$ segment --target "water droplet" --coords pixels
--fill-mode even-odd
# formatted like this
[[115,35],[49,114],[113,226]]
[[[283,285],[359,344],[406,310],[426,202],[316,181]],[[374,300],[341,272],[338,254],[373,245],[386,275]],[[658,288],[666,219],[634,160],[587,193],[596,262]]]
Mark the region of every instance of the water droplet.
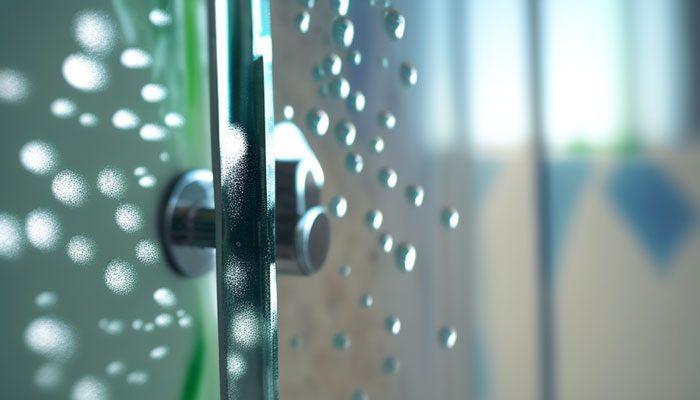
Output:
[[347,201],[344,197],[340,196],[335,196],[337,197],[332,198],[328,208],[332,211],[332,215],[338,218],[342,218],[346,215],[348,207]]
[[311,17],[308,11],[303,10],[295,17],[295,24],[299,32],[303,33],[307,33],[310,27]]
[[62,364],[54,362],[50,362],[44,364],[38,368],[34,375],[34,383],[37,388],[44,390],[53,390],[59,387],[63,380],[64,374]]
[[96,245],[95,241],[85,236],[74,236],[69,241],[67,245],[67,254],[70,259],[77,264],[84,265],[88,264],[94,260],[96,249]]
[[0,258],[11,259],[17,258],[21,253],[23,249],[23,238],[20,221],[12,215],[0,213]]
[[141,177],[140,177],[138,182],[141,187],[146,188],[151,188],[155,186],[157,182],[157,179],[152,174],[148,174]]
[[105,273],[104,278],[106,286],[114,293],[120,295],[127,295],[134,289],[137,279],[136,273],[131,265],[119,259],[115,259],[110,262],[107,267]]
[[139,132],[140,136],[143,140],[150,141],[158,141],[163,140],[167,136],[168,132],[166,128],[162,126],[155,124],[151,123],[147,123],[142,126]]
[[401,329],[401,322],[399,318],[393,315],[389,315],[385,320],[385,328],[387,332],[395,336],[399,334]]
[[384,24],[385,30],[388,36],[393,40],[399,40],[403,38],[405,31],[405,19],[403,15],[395,8],[390,7],[385,9],[383,14]]
[[172,21],[172,16],[167,11],[160,9],[154,9],[149,12],[148,18],[150,22],[154,25],[158,27],[163,27],[171,25]]
[[177,298],[175,294],[171,289],[165,288],[158,288],[153,294],[153,298],[156,303],[160,306],[166,308],[170,308],[175,306],[177,302]]
[[348,264],[344,264],[340,266],[338,272],[341,277],[346,277],[350,276],[352,270],[351,268]]
[[459,215],[458,211],[453,208],[447,207],[442,210],[441,214],[441,218],[444,226],[449,229],[454,229],[458,226],[459,222]]
[[155,328],[155,324],[151,322],[149,322],[144,324],[143,329],[146,332],[152,332]]
[[149,67],[152,65],[153,60],[150,54],[141,49],[135,48],[126,48],[122,53],[120,57],[120,61],[123,66],[130,69],[141,69]]
[[412,271],[415,265],[416,259],[416,251],[414,246],[405,242],[398,245],[395,251],[395,260],[398,268],[403,272],[408,272]]
[[106,373],[111,376],[114,376],[122,374],[125,370],[125,368],[126,368],[124,363],[120,361],[114,361],[109,363],[106,367]]
[[167,89],[161,84],[150,83],[143,86],[141,90],[141,95],[145,102],[153,103],[158,102],[164,100],[167,96]]
[[324,78],[325,76],[325,71],[321,65],[316,65],[311,69],[312,77],[316,80],[320,80]]
[[289,344],[291,348],[295,350],[299,350],[302,346],[303,345],[303,341],[300,335],[293,335],[290,339]]
[[144,324],[142,320],[138,319],[132,322],[132,328],[135,330],[140,330],[143,328]]
[[381,127],[387,129],[394,129],[396,125],[396,119],[395,117],[392,113],[385,111],[378,113],[378,122],[380,126]]
[[348,120],[343,120],[336,124],[335,131],[336,138],[340,144],[349,147],[355,142],[356,136],[356,128],[354,124]]
[[71,390],[70,397],[71,400],[105,400],[109,398],[109,391],[103,381],[95,377],[87,376],[77,381],[73,386]]
[[164,328],[171,326],[174,320],[174,317],[170,314],[166,313],[162,313],[158,315],[157,315],[155,319],[154,318],[155,325],[159,327]]
[[347,99],[350,93],[350,85],[348,81],[343,77],[337,77],[332,79],[329,83],[329,93],[335,97],[341,99]]
[[348,11],[350,1],[348,0],[330,0],[330,4],[331,10],[340,15],[346,15]]
[[382,68],[387,69],[389,66],[389,59],[385,56],[384,56],[380,58],[379,63]]
[[341,351],[347,351],[351,346],[351,342],[350,337],[346,334],[341,332],[336,334],[333,339],[333,345],[336,350]]
[[348,59],[350,63],[356,66],[361,64],[362,57],[361,53],[357,50],[353,50],[348,53]]
[[361,390],[356,390],[353,394],[352,396],[352,400],[369,400],[369,397],[366,392],[365,392]]
[[184,315],[178,319],[178,325],[183,328],[188,328],[191,326],[192,322],[192,318],[188,315]]
[[11,69],[0,69],[0,101],[6,103],[13,104],[22,103],[29,97],[31,89],[30,81],[25,74],[19,71]]
[[370,210],[366,215],[366,220],[367,224],[371,229],[376,230],[380,229],[382,225],[383,221],[383,213],[379,210]]
[[105,88],[109,81],[109,76],[106,65],[103,62],[96,58],[81,54],[72,54],[65,59],[62,66],[62,72],[65,79],[70,85],[79,90],[86,92],[94,92],[99,91]]
[[50,110],[55,117],[63,119],[67,119],[73,117],[77,111],[77,107],[74,102],[68,99],[60,98],[53,101],[50,106]]
[[53,179],[51,184],[51,188],[54,198],[63,204],[74,207],[78,207],[84,204],[88,193],[87,185],[84,179],[78,174],[69,170],[65,170],[58,173]]
[[371,141],[370,146],[370,148],[372,152],[377,154],[381,153],[384,149],[385,144],[383,139],[380,137],[376,137]]
[[312,9],[315,5],[315,0],[297,0],[298,4],[302,7],[304,7],[308,9]]
[[83,10],[78,13],[74,21],[73,30],[74,37],[76,41],[85,51],[102,55],[109,53],[114,48],[116,28],[113,22],[107,13],[93,10]]
[[390,253],[392,251],[393,247],[393,237],[386,233],[384,233],[379,236],[379,241],[378,241],[380,249],[386,253]]
[[284,118],[287,120],[292,120],[294,117],[295,111],[294,113],[294,108],[290,105],[285,105],[283,111]]
[[126,190],[126,180],[124,172],[118,169],[110,167],[106,167],[99,172],[97,180],[97,189],[105,196],[111,198],[121,198]]
[[149,378],[149,374],[145,371],[133,371],[127,375],[126,381],[128,384],[135,385],[142,385],[148,382]]
[[362,156],[356,153],[350,153],[346,155],[345,162],[346,169],[351,173],[355,174],[359,174],[363,169],[364,165]]
[[178,128],[184,126],[185,122],[185,118],[181,114],[174,112],[170,112],[165,115],[164,120],[166,126],[173,128]]
[[135,112],[129,109],[120,109],[113,114],[112,118],[112,122],[115,127],[119,129],[127,130],[136,128],[140,123],[140,119],[135,113]]
[[230,377],[235,379],[241,377],[245,372],[247,368],[246,361],[240,354],[231,353],[226,356],[226,371],[229,376]]
[[452,327],[448,326],[444,326],[439,333],[439,339],[440,345],[444,348],[448,349],[452,349],[455,345],[457,340],[457,331]]
[[319,136],[325,135],[329,127],[330,121],[328,115],[324,110],[318,109],[311,109],[307,114],[307,123],[310,130],[315,134]]
[[418,74],[416,68],[411,64],[407,62],[403,62],[399,68],[399,73],[401,81],[405,86],[415,86],[418,78]]
[[141,212],[139,208],[131,204],[122,204],[117,209],[115,213],[115,219],[116,223],[123,231],[131,233],[131,232],[135,232],[141,229],[143,225],[143,220]]
[[149,355],[151,359],[157,360],[165,358],[168,354],[170,349],[166,346],[162,345],[154,348],[150,351]]
[[54,147],[44,141],[36,140],[32,140],[21,147],[19,154],[20,162],[25,169],[30,172],[39,175],[44,175],[53,171],[57,163],[57,153]]
[[390,375],[396,375],[400,368],[400,362],[398,358],[393,356],[387,356],[382,363],[382,369],[385,374]]
[[336,46],[342,49],[345,49],[351,46],[354,38],[354,26],[351,20],[344,16],[338,16],[333,19],[331,26],[331,37]]
[[100,320],[100,326],[107,334],[112,335],[118,335],[123,333],[125,325],[121,320],[113,320],[109,321],[105,320]]
[[161,152],[159,156],[160,161],[163,162],[167,162],[170,158],[170,156],[168,152]]
[[84,113],[79,116],[79,122],[82,126],[87,127],[93,127],[97,125],[99,121],[96,115],[91,113]]
[[383,168],[379,171],[378,176],[379,181],[386,189],[391,189],[395,188],[398,182],[398,178],[397,173],[393,169],[389,168]]
[[251,309],[246,309],[234,315],[231,321],[231,334],[234,341],[239,344],[245,347],[251,347],[256,345],[261,336],[260,333],[260,327],[254,311]]
[[423,203],[424,199],[424,190],[421,186],[415,185],[409,185],[406,189],[405,195],[409,203],[416,207],[421,207]]
[[374,300],[372,296],[368,294],[365,294],[360,297],[360,306],[363,308],[369,308],[373,306]]
[[354,112],[362,112],[365,108],[366,104],[366,100],[364,94],[359,91],[354,91],[349,95],[347,99],[347,103],[348,109]]
[[53,212],[43,209],[36,209],[29,213],[25,222],[25,229],[27,238],[30,243],[39,250],[46,251],[51,250],[57,245],[61,235],[61,224]]
[[134,176],[140,177],[141,176],[145,175],[148,171],[146,167],[141,166],[134,169]]
[[137,260],[144,264],[154,264],[159,258],[159,247],[154,241],[148,240],[141,240],[136,244],[135,249],[135,253]]
[[342,69],[342,61],[338,54],[334,53],[330,53],[324,60],[322,64],[325,72],[330,75],[336,76],[339,75]]
[[53,317],[39,317],[30,322],[25,330],[24,335],[25,343],[30,350],[37,354],[48,358],[65,360],[71,358],[75,351],[77,346],[76,334],[73,328],[61,320]]
[[56,293],[51,291],[45,291],[38,294],[35,299],[35,305],[39,308],[44,309],[48,309],[54,307],[58,301],[58,297]]

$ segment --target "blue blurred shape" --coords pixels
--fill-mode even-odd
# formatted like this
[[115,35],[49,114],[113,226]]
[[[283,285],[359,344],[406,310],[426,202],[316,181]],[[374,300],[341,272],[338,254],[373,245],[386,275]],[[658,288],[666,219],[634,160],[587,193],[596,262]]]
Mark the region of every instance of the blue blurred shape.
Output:
[[659,272],[667,272],[672,263],[674,257],[696,222],[693,207],[681,189],[657,166],[643,160],[627,160],[619,162],[611,176],[607,188],[609,196],[616,209],[651,256]]

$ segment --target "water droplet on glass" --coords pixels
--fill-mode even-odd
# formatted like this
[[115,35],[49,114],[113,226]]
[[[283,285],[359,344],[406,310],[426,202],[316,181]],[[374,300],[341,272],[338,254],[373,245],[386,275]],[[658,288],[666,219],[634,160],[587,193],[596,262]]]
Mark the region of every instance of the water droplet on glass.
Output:
[[150,54],[141,49],[135,48],[126,48],[122,53],[120,57],[120,61],[123,66],[130,69],[141,69],[149,67],[152,65],[153,60]]
[[400,362],[398,358],[393,356],[388,356],[383,360],[382,365],[382,370],[385,374],[390,375],[396,375],[400,368]]
[[312,72],[312,77],[316,80],[320,80],[324,78],[325,76],[325,71],[321,65],[317,65],[313,67],[312,66],[311,74]]
[[65,170],[58,173],[53,179],[51,184],[51,188],[54,198],[63,204],[74,207],[78,207],[84,204],[88,194],[88,188],[84,179],[78,174],[69,170]]
[[57,163],[57,153],[54,147],[44,141],[38,140],[32,140],[21,147],[19,154],[20,162],[25,169],[30,172],[39,175],[44,175],[54,170]]
[[356,129],[355,125],[351,122],[347,120],[343,120],[336,124],[335,131],[336,138],[340,144],[344,146],[349,147],[355,142],[356,136]]
[[364,94],[359,91],[355,91],[349,94],[347,99],[347,103],[348,109],[354,112],[362,112],[365,108],[366,104],[366,100]]
[[149,375],[147,372],[143,371],[133,371],[127,375],[126,381],[128,384],[135,385],[142,385],[146,383],[149,379]]
[[384,149],[385,143],[384,145],[384,140],[380,137],[376,137],[371,141],[370,146],[370,148],[372,152],[377,154],[381,153]]
[[384,56],[380,58],[379,63],[382,68],[387,69],[389,66],[389,59],[385,56]]
[[129,109],[120,109],[113,114],[112,118],[112,122],[115,127],[119,129],[127,130],[136,128],[140,123],[140,119],[135,113],[135,112]]
[[107,334],[112,335],[118,335],[122,333],[124,329],[124,324],[122,321],[118,320],[113,320],[109,321],[104,321],[107,323],[101,324],[101,326],[105,331]]
[[95,241],[85,236],[79,236],[75,236],[70,239],[67,246],[67,253],[70,259],[75,263],[81,265],[86,265],[92,262],[94,259],[96,251],[96,245]]
[[350,338],[347,334],[340,332],[342,333],[337,333],[334,337],[332,342],[335,349],[339,351],[346,351],[350,348],[351,344],[351,342]]
[[103,400],[109,398],[109,390],[102,380],[91,376],[87,376],[77,381],[72,387],[70,395],[70,400]]
[[30,81],[25,74],[19,71],[10,69],[0,69],[0,101],[6,103],[13,104],[22,103],[29,97],[31,89]]
[[331,26],[331,37],[336,46],[342,49],[345,49],[351,46],[354,38],[354,26],[351,20],[344,16],[338,16],[333,19]]
[[415,185],[409,185],[406,189],[405,195],[407,199],[410,204],[416,207],[421,207],[423,203],[424,199],[424,190],[421,186]]
[[170,156],[168,152],[161,152],[159,156],[160,161],[163,162],[167,162],[170,158]]
[[380,249],[386,253],[390,253],[392,251],[393,247],[393,237],[386,233],[384,233],[379,236],[379,240],[378,241]]
[[109,263],[105,271],[104,280],[107,287],[116,294],[121,295],[127,295],[134,289],[137,279],[136,273],[131,265],[119,259],[115,259]]
[[0,258],[11,259],[17,258],[21,253],[23,249],[23,235],[21,229],[21,225],[19,220],[13,216],[8,214],[0,213]]
[[39,317],[30,322],[24,332],[24,337],[25,343],[30,350],[38,355],[54,359],[65,360],[71,358],[77,347],[76,333],[73,328],[61,320],[53,317]]
[[314,8],[315,4],[315,0],[297,0],[298,4],[302,7],[304,7],[308,9],[310,9]]
[[115,213],[115,220],[120,229],[126,232],[135,232],[141,229],[143,225],[143,218],[139,208],[131,204],[122,204],[117,209]]
[[29,213],[25,221],[25,229],[27,238],[30,243],[39,250],[46,251],[51,250],[57,245],[61,235],[61,224],[53,212],[43,209],[36,209]]
[[175,306],[177,302],[177,298],[175,294],[171,289],[165,288],[160,288],[153,292],[153,298],[156,303],[160,306],[166,308],[170,308]]
[[330,75],[336,76],[339,75],[342,69],[342,61],[340,57],[335,53],[330,53],[324,60],[322,64],[325,72]]
[[369,397],[366,392],[365,392],[361,390],[356,390],[353,394],[352,396],[352,400],[369,400]]
[[327,113],[320,109],[311,109],[307,114],[307,123],[310,130],[315,134],[319,136],[325,135],[329,127],[330,121]]
[[294,117],[295,112],[293,107],[289,105],[285,105],[283,111],[284,118],[287,120],[292,120]]
[[231,331],[232,339],[239,344],[245,347],[251,347],[256,345],[261,337],[260,332],[261,327],[255,314],[252,309],[246,309],[233,316],[231,323]]
[[308,11],[303,10],[295,17],[295,24],[299,32],[303,33],[307,33],[310,27],[311,17]]
[[79,122],[82,126],[87,127],[93,127],[97,125],[99,121],[96,115],[91,113],[84,113],[79,116]]
[[389,168],[383,168],[379,171],[378,176],[379,181],[386,189],[391,189],[395,188],[398,182],[398,178],[397,173],[393,169]]
[[369,308],[373,306],[374,300],[372,296],[368,294],[365,294],[360,297],[360,306],[363,308]]
[[185,118],[181,114],[174,112],[170,112],[165,115],[164,120],[166,126],[173,128],[178,128],[184,126],[185,122]]
[[64,374],[63,368],[61,363],[54,362],[50,362],[44,364],[38,368],[34,375],[34,383],[37,388],[44,390],[53,390],[59,387],[63,380]]
[[356,153],[350,153],[346,155],[345,162],[346,169],[351,173],[355,174],[359,174],[363,169],[364,165],[362,156]]
[[151,322],[149,322],[144,324],[143,329],[146,332],[152,332],[155,328],[155,324]]
[[167,96],[167,89],[161,84],[150,83],[143,86],[141,90],[141,95],[145,102],[153,103],[158,102],[164,100]]
[[62,70],[63,76],[67,83],[79,90],[86,92],[92,92],[99,91],[105,88],[109,81],[109,76],[106,65],[103,62],[96,58],[81,54],[72,54],[65,59],[62,66]]
[[143,328],[144,324],[142,320],[138,319],[132,322],[132,328],[135,330],[140,330]]
[[44,309],[48,309],[54,307],[58,301],[58,297],[56,293],[51,291],[45,291],[38,294],[35,299],[35,305],[39,308]]
[[348,53],[348,59],[350,63],[356,66],[361,64],[362,57],[361,53],[357,50],[353,50]]
[[303,341],[300,335],[294,335],[290,338],[289,343],[290,347],[295,350],[299,350],[302,346],[303,345]]
[[449,229],[454,229],[458,226],[459,222],[459,215],[458,211],[453,208],[447,207],[442,210],[441,214],[441,218],[444,226]]
[[245,358],[238,354],[234,353],[231,353],[226,356],[226,371],[229,376],[230,377],[235,379],[240,377],[246,372],[247,366]]
[[343,77],[337,77],[332,79],[329,83],[329,92],[335,97],[341,99],[347,99],[350,93],[350,85],[348,81]]
[[370,210],[366,215],[366,220],[367,224],[371,229],[376,230],[380,229],[382,225],[383,221],[383,213],[379,210]]
[[150,141],[158,141],[163,140],[167,136],[168,132],[166,128],[162,126],[155,124],[151,123],[147,123],[142,126],[139,132],[140,136],[143,140]]
[[126,368],[124,363],[120,361],[114,361],[109,363],[106,367],[106,373],[111,376],[114,376],[122,374],[125,370],[125,368]]
[[109,53],[113,49],[115,42],[115,34],[116,32],[115,25],[107,13],[99,11],[89,10],[82,10],[76,16],[73,26],[73,32],[75,40],[85,51],[102,55]]
[[110,167],[107,167],[99,172],[97,180],[97,186],[99,191],[105,196],[111,198],[121,198],[126,190],[126,180],[124,172],[118,169]]
[[140,177],[138,182],[140,187],[147,188],[151,188],[155,186],[157,182],[157,181],[156,177],[151,174],[148,174],[141,177]]
[[331,10],[340,15],[346,15],[348,11],[350,0],[330,0],[330,4]]
[[335,196],[337,197],[332,198],[329,205],[329,209],[331,210],[333,216],[337,218],[342,218],[347,214],[348,205],[347,201],[344,197],[340,196]]
[[167,11],[160,9],[154,9],[149,12],[148,18],[150,22],[154,25],[158,27],[163,27],[171,25],[172,21],[172,16]]
[[395,40],[399,40],[403,38],[405,31],[405,19],[403,15],[395,8],[390,7],[385,9],[383,15],[384,23],[384,27],[387,34],[391,39]]
[[165,358],[168,354],[170,349],[166,346],[162,345],[154,348],[150,351],[149,355],[151,359],[157,360]]
[[415,86],[418,78],[418,74],[416,68],[411,64],[407,62],[403,62],[399,68],[399,73],[401,81],[405,86]]
[[178,325],[183,328],[188,328],[190,327],[192,323],[192,319],[191,316],[187,315],[184,315],[178,319]]
[[135,176],[139,177],[145,175],[148,171],[146,167],[140,166],[141,167],[136,167],[134,170],[134,176]]
[[342,277],[346,277],[350,276],[352,270],[350,266],[348,264],[344,264],[340,266],[338,271],[340,276]]
[[393,315],[389,315],[385,320],[385,328],[387,332],[393,335],[397,335],[400,333],[401,327],[401,322],[399,318]]
[[137,260],[144,264],[154,264],[159,258],[159,247],[154,241],[150,240],[141,240],[136,244],[135,249],[135,253]]
[[169,327],[173,323],[174,319],[174,317],[170,314],[166,313],[162,313],[158,315],[157,315],[154,320],[156,326],[163,328]]
[[65,119],[73,117],[77,111],[77,107],[74,102],[68,99],[60,98],[53,101],[50,106],[50,109],[53,115],[58,118]]
[[396,125],[396,119],[395,117],[392,113],[384,111],[378,114],[378,122],[380,126],[381,127],[387,129],[394,129]]
[[414,246],[405,242],[398,245],[395,251],[395,260],[398,268],[403,272],[408,272],[412,271],[415,265],[416,259],[416,251]]
[[444,348],[448,349],[452,349],[455,345],[457,340],[457,332],[454,328],[449,326],[446,326],[440,329],[439,335],[439,339],[440,345]]

